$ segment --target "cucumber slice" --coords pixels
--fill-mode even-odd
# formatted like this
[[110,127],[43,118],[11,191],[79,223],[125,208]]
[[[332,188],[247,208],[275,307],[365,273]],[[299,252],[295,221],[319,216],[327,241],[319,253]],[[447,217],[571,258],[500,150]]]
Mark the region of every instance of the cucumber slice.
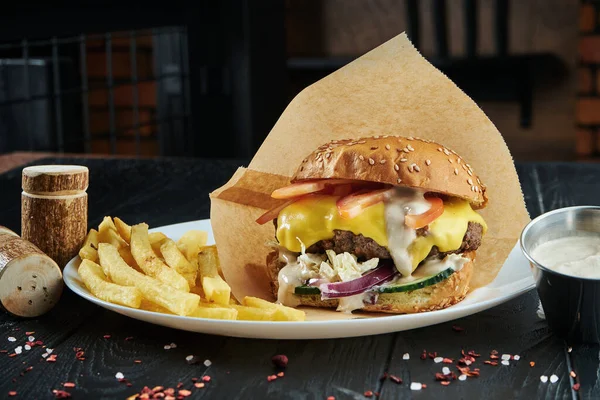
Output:
[[[455,272],[453,268],[448,268],[432,275],[423,276],[417,272],[410,279],[402,278],[393,284],[376,288],[376,291],[380,293],[395,293],[416,290],[436,284],[450,277]],[[304,285],[302,286],[295,287],[294,293],[298,295],[318,295],[321,293],[318,287]]]
[[382,286],[376,289],[380,293],[394,293],[417,290],[429,286],[436,284],[450,277],[455,272],[453,268],[448,268],[436,274],[422,277],[413,276],[413,280],[402,282],[403,278],[396,282],[390,285]]

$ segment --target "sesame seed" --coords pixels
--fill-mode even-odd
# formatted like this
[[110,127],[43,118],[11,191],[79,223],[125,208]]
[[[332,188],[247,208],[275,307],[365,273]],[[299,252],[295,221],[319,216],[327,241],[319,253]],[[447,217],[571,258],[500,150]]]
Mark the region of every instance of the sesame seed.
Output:
[[414,164],[410,164],[407,168],[408,168],[409,172],[413,172]]
[[361,144],[367,143],[365,142],[367,141],[363,140],[356,143]]
[[364,161],[364,156],[363,155],[359,155],[359,159],[362,161]]
[[377,139],[381,136],[378,135],[373,136],[374,139]]
[[461,159],[460,158],[456,158],[458,159],[456,160],[459,165],[461,161]]
[[330,158],[332,153],[327,153],[326,156],[327,160],[328,159]]
[[416,172],[420,172],[420,167],[418,165],[414,165],[414,169]]
[[407,139],[412,141],[413,140],[415,139],[412,137],[408,137]]
[[559,379],[559,377],[557,375],[553,374],[550,378],[550,382],[552,383],[556,383]]
[[408,160],[406,158],[402,158],[401,157],[400,162],[405,162]]
[[458,175],[458,170],[456,167],[454,170],[455,175]]
[[385,164],[386,162],[386,160],[385,159],[381,159],[380,162],[380,164]]
[[401,183],[402,181],[399,177],[397,180],[397,183]]
[[452,159],[448,158],[449,163],[453,164],[451,163],[453,163]]
[[397,171],[399,171],[400,168],[399,167],[397,164],[394,164],[394,169]]
[[467,168],[471,169],[471,167],[468,163],[464,164],[468,167]]
[[478,193],[479,191],[479,187],[475,186],[475,192]]
[[473,184],[473,182],[471,178],[468,178],[467,181],[469,184],[470,185],[472,186]]
[[391,149],[391,146],[388,144],[386,144],[385,147],[388,151],[389,150]]
[[414,151],[414,148],[409,144],[406,146],[409,151]]
[[378,146],[373,146],[369,149],[374,150],[378,149]]
[[450,156],[450,152],[446,149],[444,148],[443,150],[444,154],[448,156],[449,154]]
[[404,353],[403,356],[403,360],[409,360],[410,358],[409,353]]
[[462,374],[457,378],[461,381],[465,381],[467,379],[467,375],[466,374]]
[[431,162],[428,158],[425,162],[428,167],[431,163]]
[[370,158],[369,157],[369,161],[368,159],[370,165],[374,165],[375,163],[374,159]]
[[405,148],[401,150],[404,151],[402,152],[408,153],[411,151],[407,148]]
[[471,171],[472,170],[468,170],[467,172],[471,177],[473,175]]
[[475,192],[473,191],[475,191],[475,186],[471,186],[471,191]]
[[438,150],[436,151],[442,152],[443,150],[441,147],[436,149]]

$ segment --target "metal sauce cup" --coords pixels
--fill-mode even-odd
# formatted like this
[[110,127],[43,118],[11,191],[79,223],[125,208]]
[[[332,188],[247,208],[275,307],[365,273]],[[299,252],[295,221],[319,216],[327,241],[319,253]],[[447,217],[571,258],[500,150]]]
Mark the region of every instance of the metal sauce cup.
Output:
[[593,279],[567,275],[552,270],[536,261],[531,255],[537,246],[550,240],[566,237],[581,236],[596,236],[600,240],[600,206],[576,206],[557,209],[543,214],[529,222],[523,230],[520,239],[521,250],[530,262],[538,293],[549,327],[556,335],[573,343],[600,343],[600,279]]

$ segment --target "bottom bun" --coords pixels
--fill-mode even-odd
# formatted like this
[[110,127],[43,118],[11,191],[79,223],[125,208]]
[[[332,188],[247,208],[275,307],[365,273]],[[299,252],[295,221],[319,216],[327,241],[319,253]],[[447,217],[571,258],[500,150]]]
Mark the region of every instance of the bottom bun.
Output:
[[[379,294],[377,302],[371,305],[367,305],[358,311],[380,312],[398,314],[415,313],[443,309],[462,301],[468,292],[473,269],[473,261],[475,257],[475,250],[461,254],[471,260],[463,265],[461,270],[452,274],[449,278],[439,283],[416,290],[396,293],[383,293]],[[327,300],[322,300],[320,295],[293,295],[300,301],[299,305],[324,308],[337,308],[339,301],[335,299]],[[279,262],[277,252],[272,252],[267,258],[267,264],[271,281],[271,285],[274,295],[277,296],[278,285],[278,272],[285,264]]]

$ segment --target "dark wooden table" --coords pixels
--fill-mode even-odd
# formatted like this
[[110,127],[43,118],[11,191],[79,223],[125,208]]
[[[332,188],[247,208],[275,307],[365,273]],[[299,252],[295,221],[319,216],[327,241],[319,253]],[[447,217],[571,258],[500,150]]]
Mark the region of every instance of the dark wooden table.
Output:
[[[131,319],[96,306],[65,289],[60,302],[52,311],[40,318],[24,320],[0,312],[0,350],[7,350],[0,354],[0,398],[8,397],[9,391],[16,391],[16,399],[53,399],[52,389],[64,389],[77,399],[124,399],[138,392],[145,386],[181,387],[192,391],[190,398],[243,399],[326,399],[329,395],[339,399],[362,399],[367,391],[378,392],[381,399],[412,398],[517,399],[558,398],[600,398],[599,349],[595,346],[572,346],[554,337],[543,319],[537,313],[539,302],[535,289],[495,308],[458,320],[405,332],[357,338],[306,341],[254,340],[205,335],[175,330]],[[77,163],[90,167],[89,224],[96,227],[104,215],[118,216],[131,223],[145,221],[152,227],[209,217],[208,193],[225,182],[243,160],[118,160],[45,158],[33,163]],[[518,168],[531,217],[561,206],[600,203],[600,165],[558,163],[554,164],[520,164]],[[442,386],[433,376],[445,366],[419,357],[424,350],[457,360],[463,349],[481,354],[471,368],[480,367],[480,376]],[[0,175],[0,224],[20,231],[20,167]],[[27,332],[53,351],[57,362],[48,362],[41,356],[45,351],[39,345],[12,358],[8,355],[27,340]],[[290,362],[283,377],[269,383],[267,376],[274,373],[271,357],[277,354],[286,354]],[[493,349],[500,354],[520,355],[507,366],[484,364]],[[192,378],[211,377],[203,389],[194,388]],[[380,379],[386,373],[402,377],[402,384]],[[427,387],[420,391],[410,391],[410,382],[426,383]],[[541,383],[540,375],[559,377],[556,383]],[[201,362],[191,365],[185,360],[188,355],[195,355]],[[84,352],[84,361],[76,358],[76,349]],[[120,382],[114,377],[120,371],[127,381]],[[75,388],[63,388],[65,382],[75,383]],[[165,351],[164,346],[172,343],[178,346]],[[571,389],[576,382],[581,385],[578,392]],[[572,370],[578,375],[574,380],[569,374]],[[405,353],[410,355],[410,360],[402,360]],[[8,337],[15,337],[17,342],[9,342]],[[203,360],[211,360],[207,368]]]

